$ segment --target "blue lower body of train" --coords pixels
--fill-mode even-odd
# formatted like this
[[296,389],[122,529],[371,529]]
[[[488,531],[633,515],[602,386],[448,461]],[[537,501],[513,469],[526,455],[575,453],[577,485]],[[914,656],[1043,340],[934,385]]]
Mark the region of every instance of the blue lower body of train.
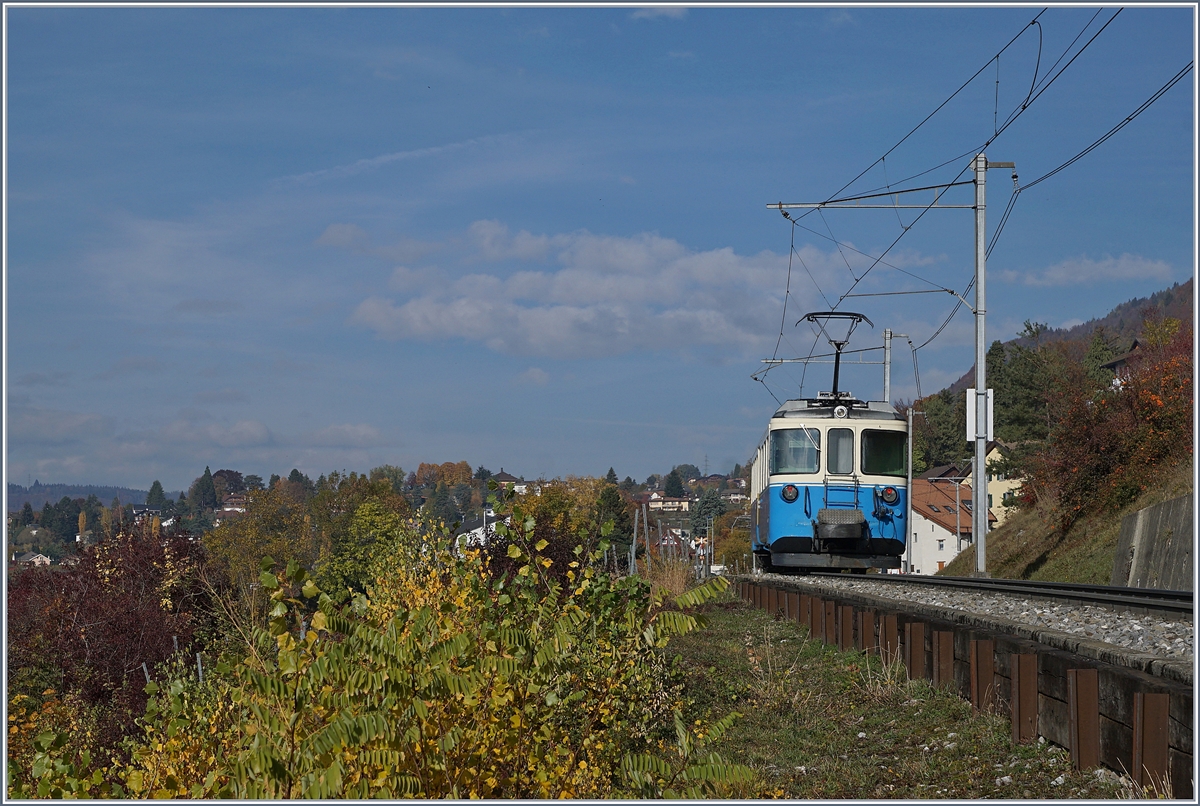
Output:
[[878,569],[898,568],[905,549],[907,492],[903,484],[812,484],[771,482],[754,503],[752,549],[772,565],[785,568]]

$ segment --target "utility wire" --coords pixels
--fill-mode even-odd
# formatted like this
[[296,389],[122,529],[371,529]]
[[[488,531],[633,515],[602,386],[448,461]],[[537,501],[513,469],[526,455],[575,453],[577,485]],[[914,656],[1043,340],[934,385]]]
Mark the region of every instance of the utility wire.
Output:
[[[976,153],[983,151],[989,146],[1035,101],[1041,96],[1094,41],[1112,22],[1120,13],[1122,9],[1118,9],[1067,62],[1056,73],[1054,70],[1074,45],[1084,34],[1098,15],[1099,11],[1093,16],[1051,68],[1049,76],[1041,86],[1037,87],[1035,78],[1035,87],[1020,106],[1012,113],[1005,123]],[[960,297],[947,318],[931,337],[916,349],[922,349],[940,335],[964,304]],[[1015,199],[1022,188],[1018,188],[1010,200],[1005,212],[1000,223],[1005,223],[1015,203]],[[964,297],[974,285],[975,281],[973,277],[964,292]],[[985,254],[990,254],[991,249],[995,244],[995,236],[992,241]]]
[[1022,186],[1018,190],[1023,191],[1053,176],[1088,154],[1122,129],[1137,117],[1169,90],[1193,69],[1194,61],[1189,63],[1133,112],[1094,142],[1062,164],[1040,177]]
[[1066,161],[1036,179],[1018,187],[1010,199],[988,247],[987,252],[989,256],[1005,226],[1018,198],[1020,193],[1048,179],[1067,168],[1093,151],[1134,120],[1194,69],[1194,60],[1184,67],[1131,113],[1100,137]]

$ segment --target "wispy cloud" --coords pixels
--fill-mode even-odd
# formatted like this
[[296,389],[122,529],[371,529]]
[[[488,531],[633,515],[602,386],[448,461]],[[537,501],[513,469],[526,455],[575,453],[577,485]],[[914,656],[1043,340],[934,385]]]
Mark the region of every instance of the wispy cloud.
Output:
[[242,309],[241,303],[231,298],[190,298],[179,301],[173,308],[176,313],[206,316],[222,316],[238,312]]
[[655,19],[659,18],[680,19],[686,16],[688,10],[686,6],[678,5],[668,5],[666,6],[657,6],[642,8],[635,11],[630,15],[631,19]]
[[844,9],[838,9],[829,12],[826,16],[824,20],[823,26],[826,30],[843,27],[849,25],[857,25],[857,22],[850,12]]
[[347,164],[280,178],[279,182],[309,183],[344,178],[376,170],[392,163],[422,159],[456,152],[508,139],[513,135],[493,135],[419,149],[393,152],[359,160]]
[[61,371],[52,371],[48,372],[35,372],[25,373],[13,380],[16,385],[35,387],[39,386],[52,387],[60,387],[65,386],[70,377],[69,373]]
[[352,223],[334,223],[329,225],[315,241],[317,245],[345,248],[357,254],[369,255],[399,262],[415,260],[440,248],[441,244],[409,238],[401,238],[389,244],[375,245],[366,231],[361,227]]
[[305,436],[302,443],[323,447],[350,448],[360,448],[369,447],[378,443],[380,439],[380,432],[375,428],[367,424],[335,424]]
[[1100,282],[1116,282],[1132,280],[1148,280],[1167,281],[1172,278],[1171,267],[1165,262],[1126,253],[1115,258],[1109,255],[1097,260],[1082,256],[1071,258],[1041,270],[1025,271],[1006,270],[999,273],[999,278],[1007,282],[1022,283],[1029,286],[1046,287],[1078,285]]
[[214,405],[240,403],[246,402],[248,399],[247,395],[241,390],[233,388],[224,388],[213,390],[205,390],[195,393],[194,398],[198,403],[206,405]]

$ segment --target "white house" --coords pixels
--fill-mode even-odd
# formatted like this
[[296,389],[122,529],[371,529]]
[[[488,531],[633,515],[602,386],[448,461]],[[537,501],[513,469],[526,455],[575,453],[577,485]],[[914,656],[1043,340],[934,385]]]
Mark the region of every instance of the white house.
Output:
[[[964,484],[958,485],[947,479],[925,479],[915,478],[911,489],[912,503],[912,520],[910,524],[907,554],[909,573],[931,575],[939,571],[963,549],[972,544],[972,489]],[[989,511],[988,516],[989,524],[995,524],[996,517]]]

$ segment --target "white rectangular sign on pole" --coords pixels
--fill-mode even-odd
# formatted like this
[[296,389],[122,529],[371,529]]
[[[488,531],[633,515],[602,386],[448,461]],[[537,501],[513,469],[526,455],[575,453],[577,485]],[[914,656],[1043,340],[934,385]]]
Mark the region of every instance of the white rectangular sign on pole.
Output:
[[993,440],[993,402],[994,398],[992,389],[986,389],[986,436],[977,433],[976,422],[976,389],[968,388],[966,394],[966,440],[973,441],[982,437],[988,440]]

